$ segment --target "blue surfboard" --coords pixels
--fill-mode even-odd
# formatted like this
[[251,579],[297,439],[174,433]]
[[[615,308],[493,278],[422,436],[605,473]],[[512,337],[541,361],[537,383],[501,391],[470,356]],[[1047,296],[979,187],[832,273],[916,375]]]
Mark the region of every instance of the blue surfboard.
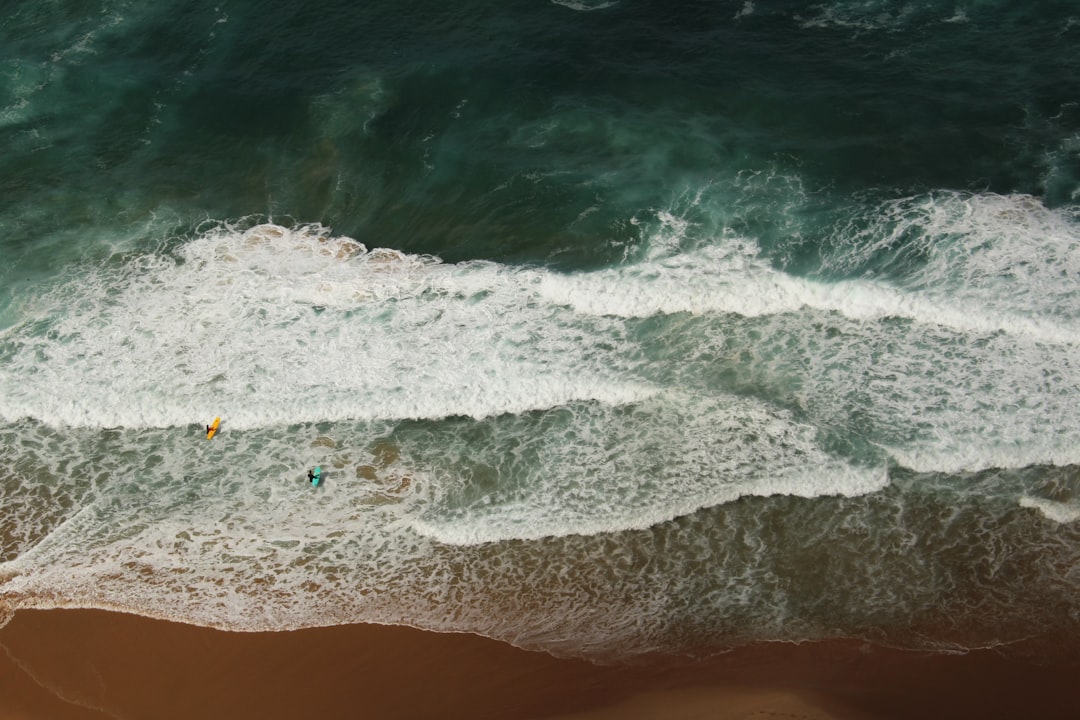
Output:
[[312,471],[313,477],[311,481],[313,486],[313,487],[317,487],[321,480],[321,467],[317,467]]

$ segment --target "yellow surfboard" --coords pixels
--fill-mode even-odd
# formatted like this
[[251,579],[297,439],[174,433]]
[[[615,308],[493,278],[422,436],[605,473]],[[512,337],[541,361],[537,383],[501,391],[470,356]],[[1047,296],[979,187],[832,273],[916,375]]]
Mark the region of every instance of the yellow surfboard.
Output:
[[209,427],[207,434],[207,440],[212,439],[217,431],[220,423],[220,417],[216,417],[213,422]]

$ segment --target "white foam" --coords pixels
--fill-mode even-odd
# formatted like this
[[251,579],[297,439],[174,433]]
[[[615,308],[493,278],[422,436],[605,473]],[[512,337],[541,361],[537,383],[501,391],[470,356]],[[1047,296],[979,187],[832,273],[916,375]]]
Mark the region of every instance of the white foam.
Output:
[[[53,527],[46,537],[0,569],[8,579],[1,592],[33,607],[56,605],[116,608],[234,629],[281,629],[312,624],[310,602],[329,592],[347,595],[365,586],[363,557],[379,558],[367,581],[384,582],[415,557],[407,538],[399,538],[400,515],[414,500],[424,479],[387,452],[369,444],[368,428],[342,428],[343,437],[314,439],[313,432],[231,433],[208,443],[197,433],[169,430],[117,433],[117,445],[80,449],[76,440],[60,433],[53,448],[26,444],[24,461],[46,459],[54,453],[84,453],[87,474],[108,471],[81,499],[71,515]],[[304,480],[303,469],[316,464],[324,466],[324,486],[315,490]],[[349,603],[353,621],[364,617],[354,597]],[[326,621],[351,619],[330,613]],[[317,566],[308,566],[313,556],[321,558]],[[346,442],[359,435],[360,443]]]
[[983,314],[996,312],[1051,322],[1073,323],[1080,314],[1076,279],[1080,276],[1080,223],[1074,209],[1048,209],[1038,199],[1025,195],[976,194],[942,191],[889,201],[874,208],[870,217],[856,217],[836,230],[839,251],[825,257],[826,269],[858,267],[876,253],[887,252],[917,259],[919,269],[903,283],[903,291],[944,305],[959,302],[965,311],[983,306]]
[[566,7],[579,12],[589,12],[604,9],[618,4],[618,0],[551,0],[552,3]]
[[[1065,214],[1050,211],[1029,197],[943,195],[884,204],[874,225],[850,238],[852,251],[829,257],[827,267],[857,265],[878,251],[917,231],[924,239],[903,252],[929,252],[930,261],[904,284],[870,279],[824,282],[791,276],[771,266],[752,240],[735,238],[688,253],[658,253],[638,264],[585,273],[544,275],[539,289],[550,302],[567,304],[582,313],[628,317],[647,317],[661,313],[734,313],[748,317],[794,312],[802,308],[839,312],[852,319],[871,320],[898,317],[975,333],[1005,332],[1055,343],[1080,343],[1080,227]],[[687,230],[672,221],[663,222],[661,237],[680,236]]]
[[1042,498],[1026,496],[1020,498],[1019,503],[1021,507],[1036,509],[1048,519],[1061,524],[1071,523],[1080,520],[1080,507],[1073,503],[1058,502]]
[[56,425],[98,427],[168,427],[222,415],[236,428],[321,420],[482,416],[547,407],[588,398],[623,403],[652,393],[646,384],[613,371],[612,351],[596,352],[598,325],[575,323],[557,308],[539,305],[531,289],[537,275],[487,263],[447,266],[433,258],[365,248],[351,239],[332,237],[322,227],[259,226],[242,232],[221,226],[182,246],[180,259],[150,255],[76,275],[33,303],[34,316],[0,334],[8,360],[0,371],[1,417],[11,422],[29,416]]
[[[1080,455],[1074,442],[1059,443],[1045,438],[1036,428],[1020,428],[1024,440],[1001,440],[1000,436],[1014,429],[1004,422],[993,420],[989,422],[977,420],[965,422],[957,414],[930,419],[935,427],[931,437],[924,437],[907,446],[882,443],[882,447],[902,466],[918,472],[956,473],[973,472],[992,468],[1017,469],[1039,465],[1066,466],[1080,463]],[[1068,437],[1080,439],[1075,428],[1069,428]],[[974,429],[981,429],[986,437],[972,436]]]
[[[922,472],[954,472],[1044,464],[1065,465],[1080,463],[1080,418],[1070,409],[1080,391],[1080,369],[1072,361],[1075,345],[1050,343],[1003,334],[971,335],[938,326],[901,321],[864,322],[807,310],[797,314],[766,317],[746,327],[734,323],[721,341],[704,338],[686,353],[708,359],[722,357],[731,374],[754,387],[765,387],[798,406],[818,428],[840,428],[843,435],[862,438],[884,449],[899,465]],[[692,366],[685,371],[687,379],[704,370]]]
[[[817,443],[815,429],[759,402],[739,397],[694,397],[679,394],[655,397],[626,409],[594,404],[575,408],[567,425],[544,433],[515,431],[500,440],[497,433],[488,448],[467,445],[468,461],[481,464],[499,478],[494,488],[463,473],[451,478],[433,468],[435,497],[426,514],[411,525],[420,533],[449,544],[464,545],[509,540],[641,529],[745,496],[792,495],[807,497],[863,494],[881,489],[889,482],[883,468],[858,468],[826,454]],[[522,469],[515,461],[518,450],[511,454],[487,455],[504,444],[514,448],[527,437],[529,460]],[[453,450],[446,450],[446,463],[452,468]]]
[[917,14],[917,10],[924,10],[909,3],[898,6],[888,0],[854,0],[854,2],[842,0],[828,4],[815,4],[809,8],[812,15],[796,15],[803,28],[818,28],[839,27],[852,29],[859,32],[866,31],[891,31],[906,26]]

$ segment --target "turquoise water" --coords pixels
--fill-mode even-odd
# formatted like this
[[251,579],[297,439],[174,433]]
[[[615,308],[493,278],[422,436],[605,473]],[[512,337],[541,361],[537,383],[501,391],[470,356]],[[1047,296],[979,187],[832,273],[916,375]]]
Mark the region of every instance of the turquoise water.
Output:
[[[1043,638],[1074,654],[1080,610],[1080,413],[1080,13],[1068,3],[964,2],[646,2],[590,0],[434,3],[102,2],[15,2],[0,21],[0,593],[6,607],[103,607],[246,631],[368,621],[472,632],[559,654],[607,658],[727,647],[757,640],[860,637],[899,646],[951,650]],[[208,443],[201,428],[220,414],[221,432]],[[326,481],[313,490],[305,472],[319,464]]]

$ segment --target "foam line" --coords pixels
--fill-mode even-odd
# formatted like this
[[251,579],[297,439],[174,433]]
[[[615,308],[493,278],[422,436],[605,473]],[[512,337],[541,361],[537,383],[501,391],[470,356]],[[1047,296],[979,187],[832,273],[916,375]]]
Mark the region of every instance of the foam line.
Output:
[[619,0],[549,0],[554,4],[563,6],[578,12],[590,12],[604,9],[618,4]]
[[603,323],[577,323],[563,311],[536,303],[531,275],[484,263],[447,266],[432,258],[365,248],[351,239],[332,237],[321,227],[284,228],[262,225],[242,232],[223,227],[202,235],[181,248],[181,260],[148,254],[118,266],[91,269],[53,287],[33,304],[34,316],[2,332],[1,418],[13,422],[27,416],[57,425],[95,427],[164,427],[181,425],[227,412],[232,428],[344,419],[474,417],[543,408],[590,398],[622,404],[653,392],[645,382],[613,371],[611,337],[605,337]]
[[[889,484],[886,469],[863,469],[848,467],[838,462],[831,462],[801,472],[792,470],[776,471],[767,470],[736,487],[716,488],[709,495],[696,489],[693,495],[655,504],[644,503],[630,507],[567,511],[562,503],[533,505],[500,506],[466,519],[459,517],[447,521],[427,518],[415,521],[410,525],[416,532],[448,545],[465,546],[516,540],[535,540],[573,535],[597,535],[647,529],[706,508],[733,502],[744,497],[766,497],[780,495],[803,497],[856,496],[879,491]],[[687,476],[686,481],[697,483],[700,478]]]
[[[818,445],[815,429],[792,419],[789,415],[747,398],[725,397],[702,398],[679,395],[657,396],[625,408],[590,403],[554,413],[538,427],[522,428],[509,418],[489,428],[489,443],[483,447],[450,438],[441,439],[444,472],[433,466],[435,496],[424,515],[411,524],[418,533],[448,544],[462,545],[578,534],[594,534],[646,528],[698,510],[747,496],[792,495],[805,497],[858,495],[879,490],[889,483],[883,467],[857,467],[829,455]],[[517,462],[523,438],[528,440],[528,463]],[[492,474],[499,479],[493,487],[484,479]]]
[[948,292],[912,291],[882,282],[859,280],[825,283],[793,277],[770,267],[752,242],[740,241],[717,247],[708,247],[693,253],[656,260],[637,266],[570,275],[546,274],[540,281],[540,292],[551,302],[569,305],[578,313],[634,318],[677,313],[733,313],[749,318],[794,312],[804,308],[837,312],[853,319],[871,321],[897,317],[973,333],[1007,332],[1048,342],[1080,344],[1080,326],[1076,318],[1059,316],[1039,309],[1009,310],[987,300],[991,295],[958,297]]
[[1042,498],[1025,496],[1020,498],[1019,503],[1021,507],[1036,509],[1046,518],[1056,523],[1063,524],[1071,523],[1080,520],[1080,507],[1071,503],[1058,502]]

